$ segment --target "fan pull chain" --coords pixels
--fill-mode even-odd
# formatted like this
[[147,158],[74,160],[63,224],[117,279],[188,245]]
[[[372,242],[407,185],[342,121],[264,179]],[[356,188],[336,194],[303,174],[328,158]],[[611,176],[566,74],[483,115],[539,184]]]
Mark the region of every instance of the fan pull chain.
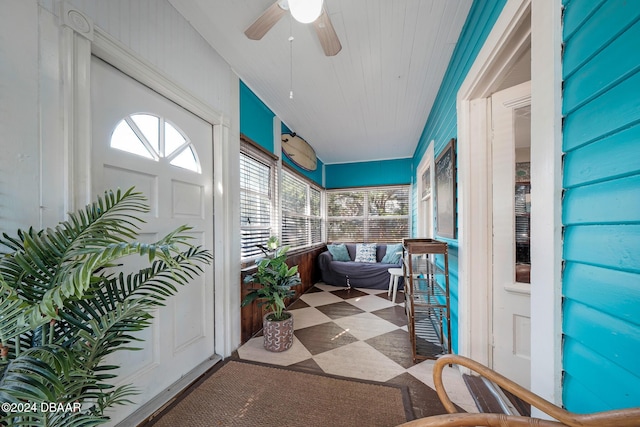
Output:
[[293,100],[293,56],[292,52],[293,40],[294,40],[293,36],[290,36],[288,40],[289,40],[290,44],[290,89],[289,98]]
[[289,99],[293,99],[293,42],[294,38],[292,34],[292,21],[290,16],[289,21],[290,31],[290,35],[288,39],[290,47],[290,86]]

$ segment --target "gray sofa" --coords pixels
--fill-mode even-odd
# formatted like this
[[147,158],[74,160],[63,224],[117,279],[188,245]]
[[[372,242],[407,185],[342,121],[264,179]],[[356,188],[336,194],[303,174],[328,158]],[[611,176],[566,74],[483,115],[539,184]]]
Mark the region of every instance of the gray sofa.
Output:
[[[347,250],[351,261],[335,261],[328,250],[321,253],[318,258],[318,263],[323,282],[330,285],[347,287],[347,278],[348,276],[350,286],[358,288],[388,289],[390,276],[388,268],[401,268],[401,260],[396,264],[389,264],[380,262],[386,254],[387,245],[382,243],[377,245],[376,256],[377,263],[370,263],[354,262],[356,255],[356,244],[346,243]],[[403,289],[403,283],[401,278],[397,289]]]

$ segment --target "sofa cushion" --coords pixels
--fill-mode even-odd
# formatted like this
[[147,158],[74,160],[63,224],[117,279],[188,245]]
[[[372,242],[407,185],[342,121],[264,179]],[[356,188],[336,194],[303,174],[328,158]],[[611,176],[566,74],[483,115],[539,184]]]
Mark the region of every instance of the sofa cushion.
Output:
[[[319,254],[318,259],[318,266],[320,270],[322,281],[330,285],[341,286],[345,287],[350,286],[358,288],[364,288],[388,290],[390,276],[388,271],[391,266],[397,267],[399,264],[392,265],[380,262],[386,253],[387,245],[383,243],[376,245],[376,258],[379,262],[373,263],[354,262],[356,254],[356,243],[344,243],[350,256],[350,261],[336,261],[328,250]],[[400,277],[399,288],[402,289],[404,280]]]
[[345,245],[349,254],[350,258],[351,261],[355,260],[356,252],[356,244],[354,243],[345,243]]
[[376,243],[363,243],[361,244],[356,244],[356,253],[355,262],[372,263],[377,263],[376,257],[376,253],[377,245]]
[[401,243],[397,244],[387,244],[385,256],[381,260],[382,263],[392,264],[396,264],[400,261],[402,253],[403,247]]
[[327,248],[335,261],[351,261],[350,257],[345,244],[328,244]]

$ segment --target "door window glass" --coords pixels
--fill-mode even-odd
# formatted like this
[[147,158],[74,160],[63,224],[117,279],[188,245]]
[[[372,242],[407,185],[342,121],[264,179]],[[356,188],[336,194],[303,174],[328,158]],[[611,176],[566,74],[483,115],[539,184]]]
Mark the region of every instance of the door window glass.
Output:
[[531,183],[530,166],[531,124],[530,117],[531,107],[529,106],[514,110],[515,154],[515,186],[514,190],[515,238],[515,281],[522,283],[530,283],[531,260],[530,256],[531,220]]
[[149,114],[133,114],[121,120],[115,128],[112,134],[110,144],[112,148],[157,161],[165,158],[171,165],[199,173],[201,170],[196,151],[191,142],[178,128],[160,117]]

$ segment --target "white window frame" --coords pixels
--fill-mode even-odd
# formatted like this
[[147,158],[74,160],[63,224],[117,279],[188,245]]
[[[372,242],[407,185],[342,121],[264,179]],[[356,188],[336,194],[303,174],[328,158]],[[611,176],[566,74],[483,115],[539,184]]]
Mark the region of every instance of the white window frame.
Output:
[[[299,174],[287,165],[283,165],[282,172],[281,195],[282,202],[280,215],[281,217],[281,239],[283,244],[289,243],[284,240],[285,219],[290,218],[295,218],[302,219],[308,223],[307,234],[302,240],[306,242],[301,245],[291,245],[292,249],[308,248],[320,244],[324,243],[324,220],[323,189],[318,185],[307,178]],[[306,196],[306,204],[303,212],[295,212],[285,210],[284,202],[285,194],[284,183],[285,179],[292,179],[305,186]],[[311,210],[311,190],[318,191],[320,199],[319,215],[312,215]],[[320,233],[318,241],[313,240],[312,220],[320,220]]]
[[[434,196],[433,198],[435,178],[434,155],[434,149],[435,141],[432,139],[417,169],[416,180],[418,184],[418,189],[416,197],[417,208],[417,221],[416,228],[418,236],[429,238],[433,238],[434,214]],[[429,171],[430,181],[430,190],[426,195],[422,195],[425,191],[425,186],[423,180],[423,175]]]
[[[262,225],[258,226],[246,226],[242,225],[242,219],[240,222],[240,231],[249,230],[262,230],[266,231],[264,241],[255,244],[266,244],[268,237],[274,235],[277,225],[278,212],[276,210],[278,197],[277,196],[277,159],[272,155],[263,150],[247,138],[243,136],[241,138],[240,157],[244,156],[253,161],[261,164],[269,168],[269,201],[270,211],[269,226]],[[260,256],[261,252],[257,249],[254,253],[248,256],[242,256],[242,234],[241,236],[241,263],[246,264]],[[242,186],[242,177],[239,177],[240,185],[240,193],[246,190]],[[240,197],[240,202],[242,205],[242,197]],[[242,215],[242,208],[239,213]]]
[[[331,239],[329,233],[329,224],[333,221],[350,220],[363,221],[363,243],[378,243],[380,239],[373,238],[369,230],[369,222],[383,217],[372,215],[369,211],[369,196],[371,192],[393,189],[404,189],[407,193],[407,214],[403,215],[385,216],[384,218],[389,220],[396,219],[406,220],[407,224],[407,233],[405,237],[410,237],[411,195],[411,185],[394,185],[392,186],[358,187],[326,190],[325,198],[326,202],[325,218],[327,240],[332,242],[345,241],[343,242],[351,241],[351,239]],[[363,213],[361,216],[329,216],[329,201],[331,193],[343,193],[346,192],[364,192]],[[402,241],[399,238],[398,242]]]

